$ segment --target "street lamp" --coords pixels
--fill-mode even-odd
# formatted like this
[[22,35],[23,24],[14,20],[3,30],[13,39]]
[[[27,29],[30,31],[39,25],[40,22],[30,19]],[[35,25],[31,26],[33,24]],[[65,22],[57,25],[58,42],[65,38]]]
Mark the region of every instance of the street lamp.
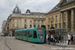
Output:
[[51,27],[53,27],[53,24],[52,23],[54,22],[54,18],[53,17],[49,19],[49,22],[51,22]]
[[53,17],[48,19],[50,20],[49,21],[52,23],[53,23],[54,19]]

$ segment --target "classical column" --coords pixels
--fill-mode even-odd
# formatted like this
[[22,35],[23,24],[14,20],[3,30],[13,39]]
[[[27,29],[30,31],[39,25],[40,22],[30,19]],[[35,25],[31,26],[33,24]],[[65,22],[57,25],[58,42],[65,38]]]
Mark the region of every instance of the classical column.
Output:
[[66,11],[66,28],[68,28],[68,11]]
[[63,13],[62,11],[61,20],[61,28],[63,28]]
[[71,31],[74,31],[74,10],[72,8],[71,13]]

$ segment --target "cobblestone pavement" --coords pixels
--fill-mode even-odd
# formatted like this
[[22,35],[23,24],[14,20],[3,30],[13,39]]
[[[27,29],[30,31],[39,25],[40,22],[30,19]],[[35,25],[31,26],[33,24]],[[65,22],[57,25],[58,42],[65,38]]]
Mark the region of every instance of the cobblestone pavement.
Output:
[[6,43],[9,47],[10,48],[12,49],[10,50],[75,50],[74,48],[69,48],[58,46],[54,45],[42,44],[37,44],[33,43],[20,40],[18,40],[13,37],[6,37]]

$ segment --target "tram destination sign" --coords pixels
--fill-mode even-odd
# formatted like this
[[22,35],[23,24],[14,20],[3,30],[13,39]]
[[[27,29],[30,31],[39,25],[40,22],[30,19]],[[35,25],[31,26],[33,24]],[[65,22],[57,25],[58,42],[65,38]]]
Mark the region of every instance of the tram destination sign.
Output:
[[37,31],[43,31],[43,29],[37,29]]

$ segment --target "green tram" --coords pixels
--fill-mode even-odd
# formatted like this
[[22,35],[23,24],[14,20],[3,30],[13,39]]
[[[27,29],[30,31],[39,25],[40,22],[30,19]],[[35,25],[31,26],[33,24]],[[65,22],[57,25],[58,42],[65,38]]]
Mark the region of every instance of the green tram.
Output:
[[44,43],[45,41],[45,29],[41,27],[33,27],[35,28],[24,29],[20,30],[16,30],[15,33],[15,38],[18,39],[28,41],[36,43]]

